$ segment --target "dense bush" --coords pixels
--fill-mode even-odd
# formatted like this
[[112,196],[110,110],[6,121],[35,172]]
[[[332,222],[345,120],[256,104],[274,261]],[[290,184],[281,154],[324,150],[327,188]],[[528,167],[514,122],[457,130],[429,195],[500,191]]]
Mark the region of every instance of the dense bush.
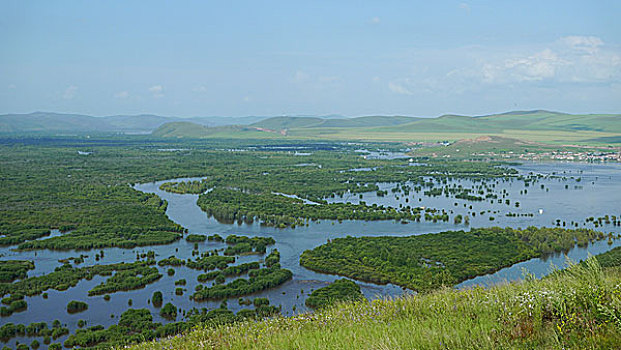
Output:
[[22,279],[27,277],[27,271],[35,268],[35,264],[31,261],[19,260],[5,260],[0,262],[0,283],[8,283],[12,282],[17,279]]
[[177,307],[170,303],[167,303],[162,307],[160,311],[160,315],[165,318],[170,320],[174,320],[177,316]]
[[152,296],[152,303],[154,307],[161,307],[161,306],[163,302],[163,295],[161,291],[155,291]]
[[74,301],[70,301],[67,305],[67,312],[71,314],[80,312],[84,311],[88,309],[88,304],[86,303],[81,301],[77,301],[73,300]]

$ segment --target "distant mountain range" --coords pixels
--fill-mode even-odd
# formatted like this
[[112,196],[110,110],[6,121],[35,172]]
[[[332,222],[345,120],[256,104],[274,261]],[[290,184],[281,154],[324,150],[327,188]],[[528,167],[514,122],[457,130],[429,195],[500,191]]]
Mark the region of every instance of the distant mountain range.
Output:
[[268,118],[264,116],[232,117],[197,117],[187,118],[167,117],[147,114],[141,115],[124,115],[97,117],[77,114],[64,114],[45,112],[36,112],[28,114],[10,114],[0,115],[0,134],[29,134],[33,133],[48,134],[75,133],[91,133],[95,132],[108,133],[150,133],[164,124],[174,122],[189,122],[203,126],[212,127],[227,125],[247,125]]
[[479,116],[444,115],[436,118],[422,118],[402,116],[367,116],[351,118],[335,115],[319,117],[308,116],[290,117],[263,117],[259,116],[237,117],[206,117],[180,118],[151,115],[117,116],[96,117],[84,115],[37,112],[29,114],[14,114],[0,115],[0,134],[28,134],[107,133],[141,133],[164,138],[308,138],[413,141],[455,140],[487,135],[555,143],[569,142],[621,143],[621,114],[570,114],[540,110],[530,111],[514,111],[498,114]]

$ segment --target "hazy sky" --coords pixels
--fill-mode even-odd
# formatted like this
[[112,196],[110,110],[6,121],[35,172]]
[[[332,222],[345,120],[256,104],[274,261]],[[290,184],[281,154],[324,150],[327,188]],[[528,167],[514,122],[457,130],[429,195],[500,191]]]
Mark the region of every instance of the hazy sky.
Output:
[[519,109],[546,109],[570,112],[621,112],[621,1],[316,1],[48,1],[0,0],[0,113],[24,113],[38,110],[99,115],[149,113],[178,116],[302,115],[341,114],[349,116],[378,114],[389,115],[433,116],[448,113],[475,115]]

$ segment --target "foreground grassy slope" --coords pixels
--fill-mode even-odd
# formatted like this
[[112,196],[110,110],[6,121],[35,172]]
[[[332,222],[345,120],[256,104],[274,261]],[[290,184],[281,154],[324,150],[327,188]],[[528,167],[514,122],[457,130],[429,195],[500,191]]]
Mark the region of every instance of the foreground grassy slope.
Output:
[[618,267],[602,270],[594,258],[584,264],[575,266],[562,273],[556,273],[541,280],[528,278],[524,281],[485,289],[477,288],[459,291],[446,289],[419,296],[408,296],[392,300],[364,301],[337,305],[312,314],[303,314],[289,318],[274,318],[257,322],[241,323],[213,328],[199,328],[184,336],[136,345],[134,349],[329,349],[502,349],[510,348],[527,349],[616,349],[621,343],[621,272]]

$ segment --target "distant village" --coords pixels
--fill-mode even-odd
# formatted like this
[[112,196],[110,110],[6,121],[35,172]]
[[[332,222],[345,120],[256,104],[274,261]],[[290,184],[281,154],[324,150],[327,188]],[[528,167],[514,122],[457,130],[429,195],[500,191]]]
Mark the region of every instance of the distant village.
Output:
[[588,152],[563,151],[531,152],[521,153],[510,151],[501,153],[491,152],[472,153],[473,156],[495,158],[516,159],[533,161],[542,160],[580,161],[593,162],[621,162],[621,150],[615,148],[614,151]]

